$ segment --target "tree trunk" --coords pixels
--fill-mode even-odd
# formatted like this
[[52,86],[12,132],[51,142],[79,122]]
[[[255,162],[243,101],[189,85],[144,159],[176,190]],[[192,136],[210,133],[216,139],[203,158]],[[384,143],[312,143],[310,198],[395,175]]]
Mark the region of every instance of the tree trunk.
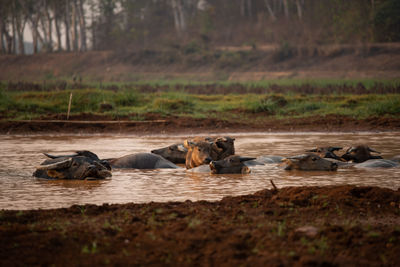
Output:
[[50,12],[50,8],[46,0],[45,8],[45,12],[48,24],[47,25],[48,28],[47,29],[48,48],[49,52],[51,52],[53,51],[53,47],[52,30],[52,22],[53,18],[51,16]]
[[276,21],[276,19],[277,19],[273,10],[270,4],[270,1],[268,0],[264,0],[266,6],[269,14],[272,21]]
[[303,14],[302,10],[302,7],[300,1],[301,0],[296,0],[297,13],[300,20],[302,19],[302,12]]
[[25,16],[22,11],[22,7],[21,6],[17,6],[17,2],[14,2],[14,12],[13,16],[15,21],[15,27],[14,38],[17,37],[16,47],[19,49],[15,51],[21,55],[25,55],[24,37],[23,33],[25,28],[26,20]]
[[185,11],[183,5],[183,3],[179,0],[178,1],[178,6],[180,22],[182,32],[185,33],[186,31],[186,16]]
[[11,51],[13,54],[17,54],[17,41],[16,34],[17,36],[16,31],[16,21],[15,14],[13,14],[12,17],[12,44]]
[[79,17],[79,21],[81,41],[80,51],[86,51],[87,49],[86,30],[86,23],[84,10],[83,6],[84,2],[84,0],[79,0],[78,9]]
[[247,5],[247,13],[249,18],[251,19],[252,17],[252,0],[248,0],[246,1]]
[[2,18],[0,18],[0,54],[5,54],[6,50],[5,52],[5,45],[4,32],[3,28],[4,30],[4,23]]
[[181,37],[183,36],[186,30],[186,22],[185,13],[181,0],[171,0],[171,6],[172,4],[174,18],[175,26],[178,36]]
[[42,45],[43,47],[41,48],[45,51],[48,51],[48,43],[49,45],[48,39],[47,28],[48,30],[47,23],[47,19],[46,21],[45,16],[40,16],[40,26],[43,33]]
[[286,18],[289,18],[289,13],[288,0],[283,0],[282,3],[283,3],[284,13]]
[[55,24],[55,27],[57,39],[57,50],[59,53],[62,49],[61,33],[60,29],[60,25],[59,16],[56,15],[54,20]]
[[36,14],[36,16],[31,15],[31,16],[29,19],[31,23],[31,29],[33,44],[33,53],[35,54],[39,52],[38,43],[39,41],[43,44],[41,45],[45,44],[45,43],[42,36],[41,37],[40,33],[38,29],[39,27],[39,23],[40,15]]
[[78,51],[78,38],[77,21],[77,15],[76,4],[76,0],[73,0],[72,7],[72,27],[71,31],[72,31],[71,37],[72,35],[72,45],[73,51]]
[[[23,21],[22,24],[23,25],[18,25],[17,32],[18,36],[19,52],[22,56],[23,55],[25,54],[24,37],[23,33],[25,26]],[[21,22],[17,23],[20,24],[21,24]]]
[[66,0],[65,7],[64,21],[65,27],[65,39],[66,49],[67,51],[71,51],[70,38],[70,4],[69,0]]
[[245,17],[245,0],[240,0],[240,13],[241,17]]

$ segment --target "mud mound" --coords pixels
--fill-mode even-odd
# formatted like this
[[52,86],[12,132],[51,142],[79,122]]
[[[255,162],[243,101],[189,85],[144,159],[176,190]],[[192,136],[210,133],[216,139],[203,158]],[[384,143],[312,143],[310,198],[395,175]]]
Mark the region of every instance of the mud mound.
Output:
[[103,265],[107,264],[118,265],[266,265],[270,266],[337,265],[399,265],[400,241],[399,217],[400,209],[400,192],[376,187],[331,186],[329,187],[291,187],[275,190],[264,190],[251,195],[235,197],[226,197],[218,202],[197,201],[139,204],[74,206],[64,209],[25,211],[0,211],[0,232],[2,239],[0,246],[0,266],[21,265]]

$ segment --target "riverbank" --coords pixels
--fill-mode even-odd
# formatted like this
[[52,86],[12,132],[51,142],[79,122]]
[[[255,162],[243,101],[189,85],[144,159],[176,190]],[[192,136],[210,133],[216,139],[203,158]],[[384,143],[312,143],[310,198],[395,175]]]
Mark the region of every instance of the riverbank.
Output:
[[376,187],[330,186],[326,187],[291,187],[274,190],[263,190],[251,195],[228,197],[216,202],[198,201],[138,204],[96,205],[73,206],[69,208],[49,210],[13,211],[0,211],[0,229],[2,240],[0,247],[0,264],[5,266],[28,265],[117,265],[127,264],[136,265],[247,265],[291,266],[328,265],[360,265],[373,266],[380,265],[399,266],[400,240],[400,192]]
[[141,121],[121,120],[111,120],[106,116],[97,116],[89,114],[73,115],[69,121],[55,118],[54,117],[40,120],[6,121],[6,120],[0,121],[0,134],[105,134],[109,133],[146,135],[159,134],[212,134],[224,132],[298,132],[344,132],[367,131],[371,132],[378,131],[400,131],[400,118],[388,117],[372,117],[364,119],[358,119],[348,116],[335,115],[319,116],[315,116],[303,118],[294,118],[276,119],[267,117],[250,119],[246,122],[238,122],[208,118],[204,119],[200,118],[182,117],[173,116],[161,117],[156,114],[149,114],[146,120]]

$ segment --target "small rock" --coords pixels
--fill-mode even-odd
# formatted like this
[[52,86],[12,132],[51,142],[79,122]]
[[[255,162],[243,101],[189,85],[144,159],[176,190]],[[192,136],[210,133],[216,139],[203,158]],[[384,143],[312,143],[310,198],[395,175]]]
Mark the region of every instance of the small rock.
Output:
[[296,229],[295,228],[295,233],[298,234],[300,234],[311,238],[315,237],[318,233],[318,228],[317,228],[313,226],[302,226],[304,227],[300,227]]

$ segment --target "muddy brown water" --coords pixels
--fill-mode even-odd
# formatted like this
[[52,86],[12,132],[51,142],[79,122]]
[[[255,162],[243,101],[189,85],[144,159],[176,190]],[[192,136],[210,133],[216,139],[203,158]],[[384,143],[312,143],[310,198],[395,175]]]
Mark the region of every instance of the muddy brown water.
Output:
[[[340,169],[335,172],[326,172],[284,171],[276,164],[254,167],[251,174],[243,175],[215,175],[189,172],[184,169],[144,170],[113,170],[113,178],[99,181],[79,181],[49,180],[33,178],[32,174],[35,169],[46,157],[41,153],[63,154],[78,150],[91,150],[103,158],[116,157],[139,152],[145,152],[184,140],[187,136],[183,135],[119,136],[106,135],[102,136],[53,136],[49,135],[37,136],[17,136],[1,135],[0,140],[0,209],[42,209],[66,207],[76,204],[126,203],[131,202],[139,203],[195,200],[219,200],[225,196],[232,196],[252,193],[265,188],[271,188],[270,179],[279,187],[290,186],[303,186],[349,184],[378,186],[396,189],[400,188],[400,168],[384,169]],[[306,149],[324,145],[347,146],[364,143],[381,152],[384,159],[400,154],[400,132],[380,133],[364,132],[362,133],[228,133],[221,135],[229,135],[236,138],[235,145],[237,154],[248,156],[273,155],[290,156],[300,154]]]

